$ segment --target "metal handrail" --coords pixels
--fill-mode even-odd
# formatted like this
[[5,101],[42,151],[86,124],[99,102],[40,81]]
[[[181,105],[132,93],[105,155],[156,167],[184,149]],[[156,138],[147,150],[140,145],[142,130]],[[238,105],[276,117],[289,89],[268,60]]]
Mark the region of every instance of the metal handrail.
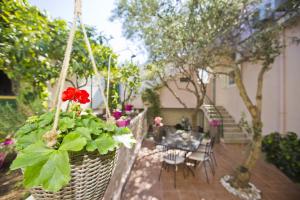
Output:
[[224,122],[223,117],[219,110],[216,106],[214,102],[206,95],[205,96],[205,100],[208,100],[208,103],[214,107],[214,108],[217,112],[221,121],[221,126],[220,124],[219,129],[221,137],[223,137],[224,126]]

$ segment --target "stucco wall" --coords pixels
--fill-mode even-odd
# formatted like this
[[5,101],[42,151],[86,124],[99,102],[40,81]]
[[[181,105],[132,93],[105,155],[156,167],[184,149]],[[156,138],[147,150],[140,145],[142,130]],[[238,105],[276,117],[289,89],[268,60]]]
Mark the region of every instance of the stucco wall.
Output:
[[[160,93],[161,107],[164,108],[184,108],[182,104],[180,104],[176,98],[174,96],[169,90],[168,88],[164,87],[159,91]],[[196,107],[196,97],[192,93],[185,90],[178,90],[175,83],[173,81],[169,81],[171,82],[168,82],[169,86],[173,89],[181,100],[185,103],[188,108],[192,108]],[[186,82],[180,82],[178,78],[177,83],[178,87],[183,88],[185,88],[187,84]],[[193,90],[193,89],[190,85],[188,88]]]
[[[262,119],[264,124],[263,131],[264,134],[268,134],[272,131],[292,131],[300,135],[300,87],[299,89],[300,81],[299,75],[300,73],[300,45],[291,42],[291,37],[300,37],[300,19],[297,24],[287,28],[282,32],[281,36],[285,39],[287,47],[282,52],[280,56],[278,56],[272,66],[271,70],[265,74],[263,93],[263,104]],[[241,116],[241,112],[244,111],[250,120],[249,115],[241,99],[237,89],[235,86],[228,86],[225,82],[223,76],[218,76],[216,83],[216,99],[218,105],[223,105],[234,118],[237,122]],[[252,100],[254,100],[257,82],[257,75],[260,66],[247,63],[242,64],[242,73],[244,82],[249,95]]]
[[[179,123],[180,123],[182,118],[184,117],[188,118],[188,119],[191,124],[192,120],[192,117],[193,109],[174,108],[162,108],[161,110],[163,121],[163,122],[165,125],[174,126]],[[197,120],[197,125],[202,127],[203,121],[203,115],[202,111],[199,111],[198,117]]]

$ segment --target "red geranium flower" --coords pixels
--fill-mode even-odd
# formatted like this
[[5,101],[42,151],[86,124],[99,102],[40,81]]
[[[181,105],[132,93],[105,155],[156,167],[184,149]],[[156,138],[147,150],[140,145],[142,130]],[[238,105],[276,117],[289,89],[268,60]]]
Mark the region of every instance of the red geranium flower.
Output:
[[89,98],[88,100],[89,95],[87,91],[83,90],[77,90],[75,93],[75,97],[76,101],[81,102],[79,103],[84,104],[90,102]]
[[64,101],[71,100],[71,101],[75,100],[75,93],[77,89],[72,87],[68,87],[63,93],[62,96],[62,100]]
[[62,98],[63,101],[71,100],[72,101],[78,102],[82,104],[84,104],[90,102],[89,96],[88,92],[84,90],[81,90],[71,87],[67,88],[63,93]]

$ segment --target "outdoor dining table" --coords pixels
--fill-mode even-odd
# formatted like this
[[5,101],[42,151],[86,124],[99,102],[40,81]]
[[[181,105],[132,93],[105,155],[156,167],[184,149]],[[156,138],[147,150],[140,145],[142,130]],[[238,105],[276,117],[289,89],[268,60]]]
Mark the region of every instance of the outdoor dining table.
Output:
[[[157,145],[160,145],[164,147],[169,150],[172,149],[180,150],[184,152],[185,156],[190,152],[196,152],[198,149],[204,136],[204,133],[196,133],[189,131],[189,132],[178,130],[174,132],[170,132],[165,136],[167,137],[162,137],[161,141],[157,142]],[[187,165],[185,165],[190,172],[195,176],[195,175],[192,169]]]
[[185,131],[178,130],[175,132],[171,132],[166,135],[166,137],[162,137],[161,141],[157,142],[157,144],[161,145],[167,148],[168,149],[176,149],[188,152],[193,152],[197,151],[198,148],[201,143],[202,139],[204,138],[204,134],[202,133],[187,132]]

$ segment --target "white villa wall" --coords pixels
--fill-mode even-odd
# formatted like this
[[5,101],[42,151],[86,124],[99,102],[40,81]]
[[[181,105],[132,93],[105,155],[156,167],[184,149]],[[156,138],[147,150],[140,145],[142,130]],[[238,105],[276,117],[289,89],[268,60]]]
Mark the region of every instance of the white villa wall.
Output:
[[[165,87],[164,87],[159,91],[160,93],[161,107],[164,108],[184,108],[183,105],[181,105],[171,92]],[[176,89],[176,84],[172,81],[171,80],[168,84],[176,93],[181,100],[186,104],[188,108],[195,108],[196,106],[196,97],[192,93],[187,91],[181,90]],[[181,88],[185,88],[187,84],[187,83],[178,81],[177,79],[177,85]],[[192,87],[190,87],[188,88],[192,89]]]
[[[183,107],[169,90],[168,88],[164,87],[163,87],[158,91],[160,96],[161,106],[161,110],[164,124],[173,126],[180,122],[181,118],[183,117],[187,117],[191,123],[191,116],[193,112],[193,109],[196,105],[196,97],[190,92],[182,90],[178,90],[175,83],[173,81],[169,81],[168,83],[170,87],[174,90],[181,100],[187,105],[188,109],[186,109]],[[135,99],[132,102],[135,108],[143,108],[143,104],[140,95],[137,95]],[[185,88],[187,84],[186,82],[180,82],[179,78],[178,76],[177,83],[178,87],[183,88]],[[201,125],[203,120],[203,116],[201,112],[199,112],[199,115],[197,121],[198,121],[198,125]],[[189,88],[192,89],[191,85]]]
[[[264,134],[268,134],[273,131],[277,131],[281,132],[288,131],[292,131],[300,135],[300,76],[300,45],[291,42],[291,37],[296,37],[300,38],[300,19],[298,23],[293,25],[292,27],[288,27],[282,34],[285,39],[287,47],[283,50],[281,55],[277,57],[270,71],[265,74],[263,93],[263,103],[262,120],[264,124],[263,131]],[[235,85],[231,86],[224,85],[224,77],[218,77],[216,83],[216,97],[217,105],[223,105],[234,118],[237,122],[241,117],[241,111],[245,112],[250,120],[249,115],[241,99],[238,91]],[[259,66],[247,63],[242,64],[242,73],[245,86],[251,99],[254,100],[255,96],[257,79],[257,74],[259,70]]]

